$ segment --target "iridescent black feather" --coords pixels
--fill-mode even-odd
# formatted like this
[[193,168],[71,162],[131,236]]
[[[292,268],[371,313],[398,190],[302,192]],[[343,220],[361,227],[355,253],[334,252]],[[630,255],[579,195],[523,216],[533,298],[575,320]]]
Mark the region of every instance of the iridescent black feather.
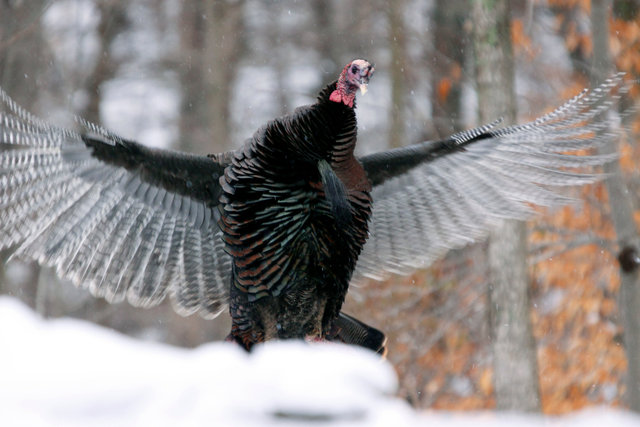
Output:
[[[274,120],[256,133],[235,156],[221,181],[222,188],[220,225],[229,254],[233,260],[231,311],[233,322],[253,334],[257,332],[265,339],[307,336],[324,338],[338,314],[345,297],[350,277],[366,239],[370,210],[369,184],[362,168],[353,155],[357,130],[353,108],[328,100],[335,83],[323,92],[316,104],[296,110],[294,114]],[[233,337],[246,345],[254,339],[238,333]]]

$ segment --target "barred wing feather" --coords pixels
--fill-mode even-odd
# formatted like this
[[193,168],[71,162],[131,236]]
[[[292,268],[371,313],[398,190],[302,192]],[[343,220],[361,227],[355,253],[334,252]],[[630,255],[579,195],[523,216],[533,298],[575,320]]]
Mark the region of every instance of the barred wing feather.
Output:
[[427,142],[371,155],[360,159],[373,185],[373,208],[369,239],[360,255],[354,276],[356,281],[365,277],[383,280],[389,273],[406,274],[418,268],[424,268],[450,250],[484,238],[500,218],[527,219],[534,213],[532,205],[552,207],[575,201],[562,192],[562,187],[591,183],[604,176],[600,167],[615,159],[615,155],[599,154],[596,149],[612,142],[616,133],[609,130],[610,118],[607,114],[621,91],[622,75],[616,75],[592,91],[584,91],[554,111],[526,124],[499,128],[499,121],[454,135],[445,141]]
[[214,317],[223,310],[228,298],[230,259],[225,252],[217,223],[220,188],[218,181],[230,156],[226,154],[204,157],[164,150],[153,150],[131,141],[124,140],[96,126],[79,120],[85,134],[54,127],[22,110],[0,89],[0,249],[13,248],[16,256],[27,257],[55,268],[61,276],[111,302],[126,300],[136,306],[154,306],[170,295],[177,312],[186,315],[198,312],[206,317]]

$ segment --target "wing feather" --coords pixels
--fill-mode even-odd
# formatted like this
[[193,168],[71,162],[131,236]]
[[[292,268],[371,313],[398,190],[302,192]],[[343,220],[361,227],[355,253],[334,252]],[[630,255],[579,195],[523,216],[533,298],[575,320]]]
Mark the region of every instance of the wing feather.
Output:
[[14,256],[26,257],[56,268],[60,275],[112,302],[127,300],[135,306],[153,306],[170,294],[177,312],[185,315],[198,312],[207,317],[213,317],[223,310],[227,302],[231,262],[224,249],[217,221],[218,197],[221,191],[218,179],[223,173],[229,158],[228,154],[206,157],[165,150],[154,150],[116,136],[100,127],[78,118],[82,133],[52,126],[23,110],[0,89],[0,249],[14,248]]
[[591,91],[584,91],[557,109],[527,124],[498,128],[500,120],[478,128],[458,133],[443,141],[426,142],[363,157],[361,161],[374,187],[372,193],[374,203],[369,238],[359,258],[354,277],[356,281],[364,277],[383,279],[390,273],[406,274],[420,267],[425,267],[449,250],[485,238],[489,230],[498,220],[503,218],[526,219],[534,215],[533,205],[552,207],[574,202],[561,188],[591,183],[603,177],[601,166],[615,159],[615,155],[598,154],[597,149],[611,143],[621,131],[611,129],[610,113],[620,93],[626,90],[620,73]]
[[[155,305],[161,301],[165,293],[166,287],[168,283],[163,282],[164,273],[166,272],[170,254],[172,239],[176,224],[175,218],[171,217],[165,212],[164,219],[150,258],[145,268],[143,281],[140,285],[140,291],[134,293],[128,297],[134,305],[139,305],[148,306]],[[139,298],[139,302],[134,301]]]

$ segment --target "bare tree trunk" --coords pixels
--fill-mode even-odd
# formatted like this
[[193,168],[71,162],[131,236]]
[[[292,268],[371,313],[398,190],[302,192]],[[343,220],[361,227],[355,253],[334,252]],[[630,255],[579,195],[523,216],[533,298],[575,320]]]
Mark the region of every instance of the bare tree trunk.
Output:
[[390,68],[391,80],[391,115],[390,119],[388,143],[389,147],[399,147],[405,144],[406,89],[405,86],[407,75],[405,67],[408,67],[407,58],[404,23],[404,0],[393,0],[388,3],[389,35],[388,34],[392,60]]
[[203,76],[204,70],[202,66],[205,34],[205,22],[202,17],[204,13],[204,2],[197,1],[183,4],[180,19],[180,63],[182,68],[180,72],[182,95],[180,118],[180,149],[192,152],[206,152],[205,146],[208,136],[205,125],[206,121],[204,117],[206,98],[202,92],[204,87]]
[[[627,384],[626,399],[629,406],[633,411],[640,412],[640,308],[640,279],[637,268],[622,268],[625,263],[621,263],[620,277],[621,281],[619,300],[623,329],[623,336],[628,364],[627,373]],[[628,249],[637,252],[640,247],[640,240],[633,216],[633,210],[629,194],[624,182],[621,168],[619,162],[611,162],[604,167],[608,177],[605,181],[609,196],[609,203],[613,222],[620,250]],[[612,6],[612,0],[593,0],[591,7],[591,16],[593,44],[593,61],[591,75],[592,84],[600,82],[612,73],[613,67],[609,51],[609,18]],[[616,146],[610,145],[605,149],[610,152],[616,150]]]
[[205,153],[225,151],[231,148],[231,122],[230,111],[231,97],[243,44],[241,38],[243,23],[243,1],[229,2],[214,2],[195,2],[187,3],[183,6],[181,27],[181,50],[182,62],[188,69],[182,73],[183,96],[181,114],[181,148],[193,152]]
[[433,48],[431,66],[431,82],[432,92],[431,99],[433,124],[438,138],[444,138],[462,129],[460,113],[463,71],[464,67],[465,51],[468,39],[464,34],[463,23],[469,14],[467,1],[456,0],[436,0],[431,19],[433,30]]
[[126,10],[126,2],[118,0],[107,2],[98,2],[97,6],[100,12],[100,21],[97,30],[101,45],[101,53],[95,66],[91,73],[86,80],[86,87],[89,98],[88,104],[85,110],[80,114],[86,119],[95,123],[100,123],[100,102],[102,98],[101,86],[104,82],[113,78],[117,69],[117,65],[112,55],[110,55],[110,47],[116,36],[126,29],[128,25]]
[[[343,59],[340,57],[339,44],[336,39],[337,30],[335,20],[335,10],[333,1],[321,0],[313,0],[311,5],[316,25],[317,31],[316,48],[322,59],[330,61],[329,65],[324,67],[325,69],[332,70],[340,67]],[[325,83],[320,83],[318,91],[323,87]]]
[[[32,1],[27,4],[19,2],[0,2],[0,86],[12,89],[12,96],[19,98],[25,93],[31,96],[27,99],[32,99],[37,89],[32,77],[43,59],[41,54],[44,46],[41,31],[40,16],[44,6],[44,1]],[[31,76],[28,80],[24,76]],[[27,27],[22,27],[27,23]]]
[[[536,352],[530,321],[530,308],[528,292],[528,278],[526,260],[526,228],[522,221],[504,221],[502,225],[492,231],[489,244],[490,284],[489,298],[492,339],[495,395],[498,410],[540,411],[540,404]],[[476,77],[478,93],[480,121],[484,123],[504,115],[506,124],[514,123],[516,114],[513,53],[510,38],[510,9],[508,0],[496,0],[492,1],[476,0],[474,4],[473,19],[475,26],[474,42],[476,62]]]
[[205,65],[204,63],[207,100],[209,105],[208,112],[208,121],[211,125],[212,148],[216,151],[226,151],[233,148],[231,138],[231,119],[230,108],[232,93],[243,44],[242,38],[244,1],[225,2],[217,1],[215,2],[206,2],[209,19],[209,24],[206,28]]
[[275,99],[277,99],[278,111],[278,115],[284,115],[292,111],[289,105],[288,96],[290,88],[288,85],[286,52],[281,47],[281,40],[284,39],[278,20],[281,12],[278,8],[269,8],[267,18],[272,24],[267,27],[265,36],[273,47],[269,60],[269,64],[275,72],[276,78],[276,90]]

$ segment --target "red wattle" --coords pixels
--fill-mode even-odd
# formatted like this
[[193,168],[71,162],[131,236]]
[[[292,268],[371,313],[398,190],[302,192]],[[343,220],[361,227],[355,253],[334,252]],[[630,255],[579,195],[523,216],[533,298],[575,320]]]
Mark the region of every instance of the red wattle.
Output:
[[346,95],[341,91],[337,89],[330,94],[329,100],[335,102],[342,103],[347,106],[349,107],[353,107],[353,96],[350,96]]
[[342,95],[336,88],[330,95],[329,100],[334,102],[338,102],[338,103],[342,102]]

